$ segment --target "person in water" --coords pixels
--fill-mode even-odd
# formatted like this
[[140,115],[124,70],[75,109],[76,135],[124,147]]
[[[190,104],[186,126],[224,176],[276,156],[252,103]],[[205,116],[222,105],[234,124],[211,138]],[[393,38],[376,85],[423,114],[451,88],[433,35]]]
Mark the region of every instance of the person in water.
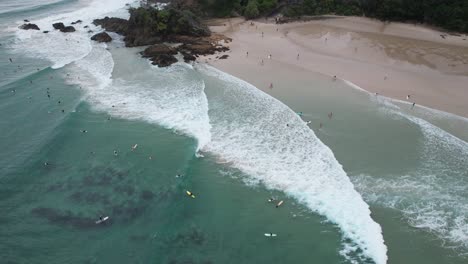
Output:
[[415,105],[415,102],[413,102],[411,109],[413,109]]

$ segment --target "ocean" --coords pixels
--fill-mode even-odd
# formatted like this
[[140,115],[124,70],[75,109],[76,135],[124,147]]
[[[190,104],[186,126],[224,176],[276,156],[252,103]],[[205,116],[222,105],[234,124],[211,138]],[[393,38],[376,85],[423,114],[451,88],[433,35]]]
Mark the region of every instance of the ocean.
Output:
[[[105,16],[128,17],[127,7],[139,4],[125,0],[5,1],[0,2],[0,131],[0,254],[1,263],[375,263],[468,263],[468,119],[439,111],[367,93],[349,82],[332,80],[319,74],[310,76],[310,80],[292,83],[288,90],[274,89],[266,93],[246,82],[203,63],[189,64],[179,62],[168,68],[157,68],[138,55],[142,48],[125,48],[120,36],[112,34],[113,42],[104,44],[91,41],[89,30],[100,31],[91,21]],[[53,31],[52,22],[69,23],[80,20],[73,34]],[[25,18],[42,28],[39,32],[18,29]],[[101,215],[111,217],[105,223],[95,224]],[[195,198],[188,196],[185,191],[194,192]]]

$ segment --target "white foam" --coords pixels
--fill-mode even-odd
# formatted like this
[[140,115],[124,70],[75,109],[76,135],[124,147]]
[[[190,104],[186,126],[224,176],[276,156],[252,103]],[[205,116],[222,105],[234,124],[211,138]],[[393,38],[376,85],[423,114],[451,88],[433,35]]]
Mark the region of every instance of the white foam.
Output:
[[396,116],[404,119],[418,126],[423,136],[421,141],[422,147],[419,154],[420,164],[416,170],[408,175],[401,176],[395,175],[382,178],[360,175],[352,178],[356,187],[363,195],[367,201],[402,211],[411,226],[427,230],[435,234],[444,241],[453,246],[461,248],[463,252],[468,252],[468,143],[422,119],[402,112],[393,108],[389,109],[384,106],[388,115]]
[[[33,22],[40,27],[41,31],[16,29],[16,35],[17,39],[14,46],[16,52],[34,57],[48,60],[52,62],[52,68],[60,68],[70,63],[81,59],[91,52],[92,46],[88,30],[92,29],[94,30],[98,29],[91,23],[94,19],[119,10],[124,10],[125,4],[135,2],[127,0],[98,0],[90,2],[87,6],[72,12],[47,17]],[[52,24],[58,22],[63,22],[66,26],[77,20],[81,20],[84,22],[73,25],[77,31],[70,33],[64,33],[53,29]],[[46,30],[50,33],[41,33]],[[83,26],[88,24],[89,28]],[[23,22],[18,22],[18,26],[22,23]]]
[[198,70],[207,75],[222,80],[222,84],[216,85],[222,95],[216,98],[209,97],[212,140],[205,149],[217,155],[245,173],[251,178],[261,182],[268,188],[283,191],[316,212],[325,216],[340,227],[345,237],[353,241],[365,255],[380,264],[387,261],[387,249],[384,243],[381,227],[371,218],[369,207],[354,189],[353,185],[329,148],[325,146],[294,112],[282,103],[243,81],[210,67],[200,66]]
[[[190,69],[179,63],[169,69],[159,69],[145,66],[140,70],[135,70],[133,78],[120,78],[110,79],[114,65],[112,55],[103,46],[95,44],[90,54],[72,65],[73,76],[80,76],[79,81],[75,78],[71,81],[83,87],[86,94],[86,98],[96,110],[107,112],[114,116],[129,119],[135,119],[158,124],[170,129],[174,129],[194,138],[198,141],[197,151],[201,150],[211,139],[207,99],[204,93],[204,84],[202,80],[188,77]],[[135,65],[129,65],[128,71],[133,72]],[[147,65],[142,58],[138,63]],[[130,50],[128,56],[134,55]]]

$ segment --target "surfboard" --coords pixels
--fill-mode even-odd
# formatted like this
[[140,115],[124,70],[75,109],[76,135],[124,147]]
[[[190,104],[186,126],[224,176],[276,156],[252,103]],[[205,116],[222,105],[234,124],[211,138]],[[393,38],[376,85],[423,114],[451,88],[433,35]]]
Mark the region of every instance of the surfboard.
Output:
[[136,149],[138,146],[138,144],[136,144],[132,147],[132,151]]
[[96,224],[100,224],[108,220],[109,218],[109,216],[107,216],[102,219],[103,220],[100,219],[95,222]]
[[189,191],[186,191],[186,194],[191,197],[194,198],[195,198],[195,195]]
[[283,204],[283,200],[282,200],[279,202],[278,203],[276,206],[277,208]]
[[267,237],[276,237],[277,235],[278,234],[267,233],[263,234]]

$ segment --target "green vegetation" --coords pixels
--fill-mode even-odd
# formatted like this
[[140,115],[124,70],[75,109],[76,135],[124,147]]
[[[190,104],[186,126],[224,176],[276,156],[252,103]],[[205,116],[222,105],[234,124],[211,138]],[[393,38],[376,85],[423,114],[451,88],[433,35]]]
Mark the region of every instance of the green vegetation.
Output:
[[129,28],[140,30],[145,35],[151,35],[162,36],[174,34],[190,35],[195,36],[202,36],[209,35],[209,31],[191,11],[185,9],[183,10],[179,10],[172,8],[161,10],[153,8],[145,8],[142,7],[130,9]]
[[249,18],[253,18],[264,15],[268,15],[277,10],[281,10],[282,13],[287,16],[316,15],[332,14],[343,15],[362,15],[388,21],[398,21],[424,23],[441,27],[450,30],[462,32],[468,32],[468,0],[198,0],[200,14],[217,17],[223,17],[239,15],[243,15]]

